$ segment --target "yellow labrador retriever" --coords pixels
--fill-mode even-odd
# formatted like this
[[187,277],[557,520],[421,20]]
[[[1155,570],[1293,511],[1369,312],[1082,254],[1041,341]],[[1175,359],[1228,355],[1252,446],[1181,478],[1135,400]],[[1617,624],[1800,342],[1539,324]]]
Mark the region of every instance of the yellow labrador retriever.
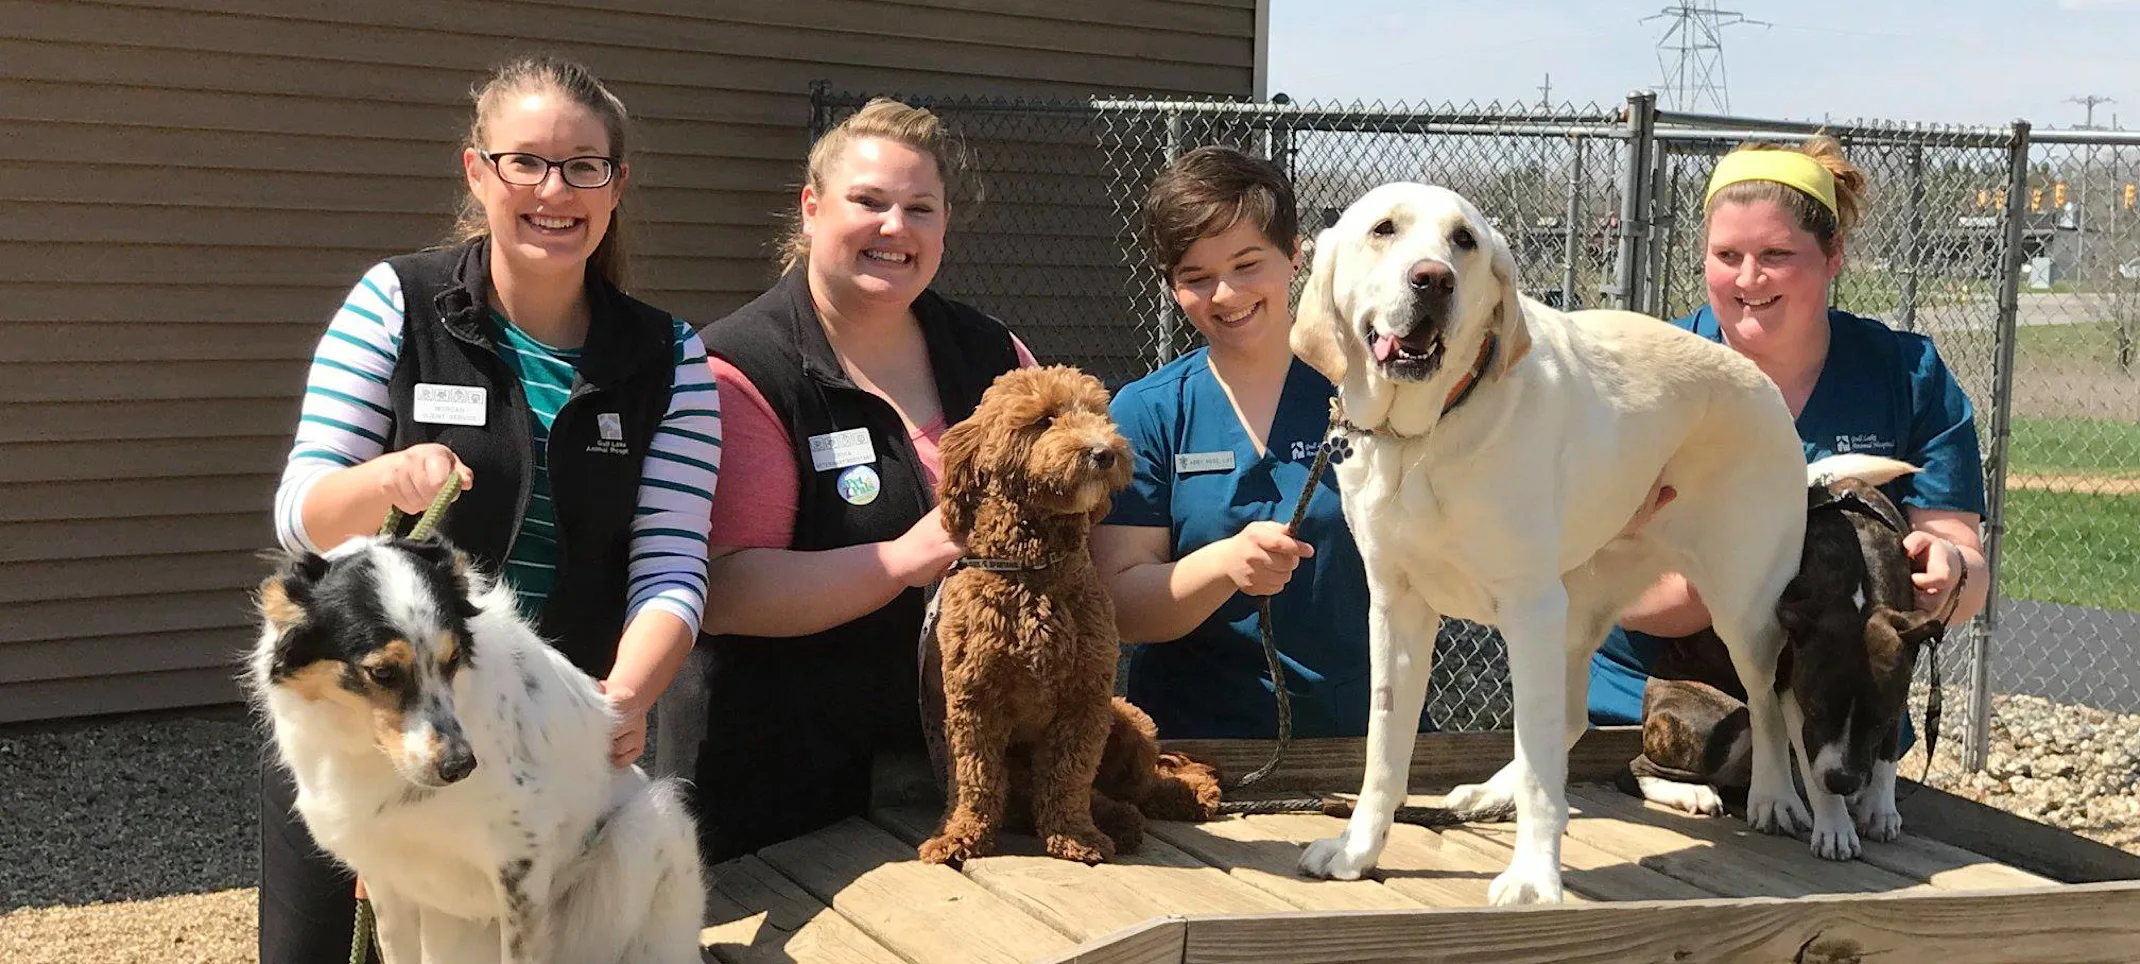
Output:
[[[1800,834],[1811,822],[1792,785],[1783,711],[1773,684],[1782,637],[1775,606],[1803,550],[1805,462],[1792,419],[1777,388],[1736,352],[1645,315],[1615,311],[1560,312],[1518,294],[1514,261],[1503,238],[1466,199],[1444,188],[1400,182],[1368,191],[1319,237],[1291,344],[1296,354],[1337,384],[1357,452],[1334,468],[1369,579],[1372,697],[1364,784],[1346,831],[1308,846],[1299,865],[1305,875],[1352,880],[1374,865],[1406,788],[1414,728],[1425,697],[1437,627],[1445,615],[1497,626],[1506,639],[1515,701],[1515,758],[1486,783],[1460,787],[1446,801],[1451,808],[1513,808],[1519,825],[1514,858],[1489,891],[1496,905],[1560,900],[1560,844],[1568,816],[1565,788],[1568,749],[1585,728],[1589,659],[1620,612],[1667,569],[1688,573],[1749,692],[1754,753],[1748,818],[1763,831]],[[1632,535],[1622,531],[1661,480],[1678,494]]]

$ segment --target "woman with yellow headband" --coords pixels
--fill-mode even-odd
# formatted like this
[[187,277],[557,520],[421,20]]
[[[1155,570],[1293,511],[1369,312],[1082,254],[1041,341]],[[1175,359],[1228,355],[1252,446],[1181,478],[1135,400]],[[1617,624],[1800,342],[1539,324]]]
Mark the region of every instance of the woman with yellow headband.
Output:
[[[1927,337],[1829,307],[1829,286],[1844,265],[1846,241],[1865,208],[1866,177],[1829,137],[1815,137],[1796,150],[1759,144],[1741,148],[1721,159],[1709,183],[1703,219],[1707,305],[1673,323],[1733,348],[1750,359],[1778,385],[1796,421],[1808,461],[1845,451],[1901,458],[1923,470],[1882,488],[1907,515],[1912,530],[1904,540],[1914,562],[1918,607],[1958,624],[1981,609],[1989,583],[1978,528],[1984,509],[1983,477],[1972,405]],[[1710,624],[1709,612],[1681,574],[1668,574],[1628,610],[1594,659],[1590,692],[1590,721],[1599,725],[1639,723],[1645,683],[1660,655]],[[1670,659],[1702,659],[1681,648]]]

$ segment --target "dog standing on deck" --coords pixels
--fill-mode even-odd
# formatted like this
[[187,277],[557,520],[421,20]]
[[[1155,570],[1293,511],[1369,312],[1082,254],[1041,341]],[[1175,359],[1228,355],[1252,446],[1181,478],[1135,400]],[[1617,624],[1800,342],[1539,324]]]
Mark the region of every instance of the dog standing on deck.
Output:
[[[1814,814],[1813,849],[1824,858],[1849,859],[1862,854],[1861,838],[1891,841],[1902,831],[1895,790],[1902,721],[1908,712],[1908,693],[1918,654],[1944,634],[1943,620],[1915,609],[1911,562],[1901,540],[1908,527],[1903,513],[1876,487],[1919,470],[1906,462],[1875,456],[1844,453],[1808,465],[1807,522],[1803,560],[1777,608],[1787,639],[1778,670],[1778,686],[1789,689],[1784,708]],[[1719,665],[1713,634],[1669,641],[1644,691],[1643,753],[1628,765],[1636,793],[1651,801],[1701,815],[1724,812],[1719,787],[1744,787],[1748,779],[1749,738],[1743,690],[1729,665]]]
[[[1351,880],[1374,866],[1404,794],[1414,728],[1425,698],[1437,626],[1445,614],[1499,627],[1506,641],[1515,700],[1515,759],[1485,783],[1458,788],[1446,801],[1453,810],[1514,809],[1518,823],[1514,859],[1489,889],[1496,905],[1560,900],[1568,750],[1584,729],[1589,659],[1622,609],[1668,569],[1690,574],[1752,696],[1750,823],[1765,831],[1797,832],[1810,823],[1791,783],[1782,708],[1771,684],[1783,637],[1774,606],[1799,562],[1804,524],[1802,447],[1780,392],[1748,359],[1651,317],[1616,311],[1560,312],[1519,294],[1514,260],[1503,238],[1466,199],[1446,189],[1406,183],[1380,186],[1362,196],[1320,237],[1292,336],[1294,352],[1333,381],[1355,435],[1355,454],[1336,466],[1348,523],[1367,567],[1372,687],[1365,780],[1345,833],[1308,846],[1299,865],[1308,875]],[[1661,484],[1678,494],[1633,534],[1622,531]]]
[[592,679],[543,642],[517,612],[511,588],[473,569],[464,555],[442,542],[368,537],[351,540],[324,555],[292,552],[258,590],[263,625],[243,682],[272,729],[274,750],[296,779],[296,808],[317,843],[363,878],[376,913],[379,950],[387,964],[510,962],[514,964],[696,964],[704,898],[695,830],[674,782],[650,782],[638,768],[613,769],[607,757],[615,713]]

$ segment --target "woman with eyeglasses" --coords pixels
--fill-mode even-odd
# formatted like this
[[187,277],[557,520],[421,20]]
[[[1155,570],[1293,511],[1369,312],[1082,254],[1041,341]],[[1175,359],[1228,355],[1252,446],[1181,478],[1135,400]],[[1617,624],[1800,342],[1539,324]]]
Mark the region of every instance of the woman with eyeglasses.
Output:
[[[538,56],[505,64],[474,92],[475,109],[462,160],[468,192],[451,244],[380,261],[358,280],[317,345],[296,434],[273,506],[278,541],[287,549],[319,552],[379,529],[390,508],[420,514],[458,471],[462,491],[437,530],[512,585],[525,616],[573,663],[599,681],[622,717],[610,750],[613,766],[631,765],[645,748],[648,712],[691,650],[704,608],[708,519],[719,458],[720,416],[703,344],[685,322],[624,293],[626,252],[618,215],[627,179],[627,115],[623,105],[580,65]],[[264,753],[259,959],[264,964],[347,960],[352,938],[355,881],[318,849],[292,810],[295,789],[287,772]]]

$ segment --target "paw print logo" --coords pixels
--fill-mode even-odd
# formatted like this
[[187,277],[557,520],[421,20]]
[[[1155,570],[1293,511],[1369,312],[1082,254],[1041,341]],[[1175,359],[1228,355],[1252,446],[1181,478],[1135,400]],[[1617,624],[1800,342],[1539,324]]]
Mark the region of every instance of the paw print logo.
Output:
[[1350,439],[1342,434],[1331,438],[1326,438],[1319,446],[1320,452],[1328,452],[1328,461],[1330,465],[1336,465],[1341,463],[1352,454],[1352,445]]

